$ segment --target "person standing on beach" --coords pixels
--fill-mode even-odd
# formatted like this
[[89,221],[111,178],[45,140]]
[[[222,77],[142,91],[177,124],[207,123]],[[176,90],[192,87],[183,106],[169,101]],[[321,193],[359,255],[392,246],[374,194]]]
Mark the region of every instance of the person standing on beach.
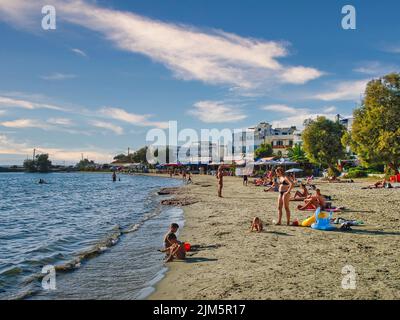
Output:
[[224,173],[222,164],[218,168],[217,175],[216,175],[218,182],[218,197],[222,198],[223,180]]
[[243,175],[243,184],[244,186],[248,186],[248,176],[247,175]]
[[190,170],[188,173],[188,177],[187,184],[192,184],[193,183],[192,179],[192,175]]
[[278,209],[278,221],[275,225],[281,225],[283,207],[285,208],[287,220],[287,225],[290,225],[290,218],[291,214],[289,205],[290,203],[290,193],[293,188],[294,185],[292,181],[289,177],[285,175],[284,169],[281,167],[276,168],[277,181],[279,185]]

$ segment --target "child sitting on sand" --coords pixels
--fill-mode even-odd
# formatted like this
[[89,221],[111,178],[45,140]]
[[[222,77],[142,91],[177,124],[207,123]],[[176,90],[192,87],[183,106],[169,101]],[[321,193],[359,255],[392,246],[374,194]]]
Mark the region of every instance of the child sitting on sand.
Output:
[[259,233],[262,232],[263,228],[263,224],[260,218],[258,217],[254,217],[253,222],[252,220],[251,228],[250,232],[254,231],[254,230]]
[[168,237],[168,241],[172,244],[167,248],[159,251],[167,253],[167,256],[165,262],[170,262],[176,259],[184,260],[186,256],[186,251],[183,244],[178,241],[176,236],[174,233],[170,233]]
[[164,245],[165,249],[167,249],[173,244],[169,240],[171,234],[175,235],[175,234],[178,230],[179,229],[179,225],[176,223],[172,223],[168,232],[164,237]]

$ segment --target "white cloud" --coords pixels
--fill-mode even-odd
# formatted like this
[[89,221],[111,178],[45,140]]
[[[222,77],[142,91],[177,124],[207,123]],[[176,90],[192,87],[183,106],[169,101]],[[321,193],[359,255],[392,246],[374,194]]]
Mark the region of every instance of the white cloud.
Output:
[[262,106],[260,109],[262,110],[275,112],[280,113],[294,114],[298,113],[298,109],[296,108],[281,104],[272,104],[274,105],[270,105]]
[[67,110],[61,107],[44,103],[31,101],[17,98],[4,96],[0,96],[0,106],[4,108],[7,108],[14,107],[32,110],[37,109],[48,109],[62,111],[67,111]]
[[124,122],[126,122],[138,126],[151,127],[155,127],[163,129],[168,128],[168,122],[157,122],[148,120],[152,115],[141,115],[127,112],[125,109],[109,107],[105,107],[100,110],[100,113],[110,118]]
[[283,119],[272,121],[272,126],[275,127],[288,127],[295,126],[299,129],[303,128],[304,121],[308,119],[315,119],[319,116],[323,116],[329,119],[334,120],[336,116],[336,114],[332,113],[328,113],[324,112],[320,113],[314,113],[310,111],[302,113],[301,111],[300,113],[296,115],[283,118]]
[[46,130],[50,127],[46,124],[38,120],[30,119],[18,119],[16,120],[10,121],[0,122],[0,125],[9,128],[16,128],[20,129],[29,128],[38,128]]
[[328,106],[324,108],[324,112],[327,113],[329,113],[336,112],[337,108],[334,106]]
[[316,69],[307,67],[300,66],[298,67],[290,67],[285,70],[283,70],[281,77],[282,78],[282,82],[286,83],[297,84],[303,84],[311,80],[316,79],[322,76],[324,73]]
[[73,74],[65,74],[56,72],[56,73],[41,76],[40,78],[44,80],[54,81],[58,81],[72,79],[76,78],[77,76]]
[[324,116],[329,119],[333,120],[336,116],[336,106],[329,106],[318,108],[322,111],[319,113],[315,112],[315,111],[308,108],[296,108],[285,105],[276,104],[278,105],[269,105],[261,107],[260,109],[263,110],[286,114],[284,118],[272,121],[272,127],[287,127],[296,126],[298,129],[303,127],[304,120],[309,119],[315,119],[319,116]]
[[3,134],[0,134],[0,154],[27,154],[28,152],[27,153],[28,148],[26,144],[21,143],[17,143],[9,138],[9,137]]
[[3,134],[0,134],[0,155],[15,155],[24,156],[32,153],[32,149],[35,148],[41,153],[48,153],[50,160],[55,161],[66,161],[72,163],[78,162],[81,158],[83,153],[84,157],[101,163],[108,163],[112,161],[113,155],[109,150],[96,149],[92,147],[79,149],[71,149],[51,148],[44,146],[29,143],[25,142],[15,142],[14,140]]
[[123,128],[119,126],[106,122],[94,120],[89,122],[91,123],[90,124],[95,127],[105,129],[112,131],[116,134],[119,135],[123,134]]
[[85,57],[87,57],[87,55],[83,50],[76,48],[72,48],[71,51],[78,55]]
[[47,120],[47,122],[54,125],[67,126],[72,126],[73,124],[71,119],[65,118],[51,118]]
[[[322,72],[313,68],[301,66],[285,66],[277,60],[288,55],[286,43],[243,37],[218,30],[203,30],[187,25],[168,23],[141,16],[133,13],[104,8],[92,3],[79,0],[62,1],[54,0],[53,4],[57,8],[58,18],[73,24],[81,26],[99,33],[121,50],[144,55],[162,64],[171,70],[178,78],[186,80],[198,80],[211,84],[228,85],[232,87],[246,89],[253,89],[264,84],[281,83],[302,84],[321,76]],[[3,19],[14,24],[24,25],[31,20],[32,10],[45,2],[41,0],[32,1],[14,0],[10,6],[7,1],[0,4],[0,9],[5,17]]]
[[349,81],[340,82],[334,86],[332,91],[316,94],[312,98],[325,101],[359,101],[365,91],[367,83],[371,80],[369,79],[365,80]]
[[188,113],[193,116],[206,123],[223,123],[239,121],[246,119],[247,117],[238,107],[230,105],[220,101],[200,101],[194,104],[194,110],[190,110]]
[[383,47],[383,51],[386,52],[390,53],[399,54],[400,52],[400,45],[398,44],[389,44],[391,45],[386,45]]
[[367,62],[360,63],[360,64],[357,68],[353,69],[353,71],[364,74],[380,77],[385,75],[386,74],[394,72],[398,72],[399,68],[399,66],[391,64],[385,64],[378,61],[365,61]]

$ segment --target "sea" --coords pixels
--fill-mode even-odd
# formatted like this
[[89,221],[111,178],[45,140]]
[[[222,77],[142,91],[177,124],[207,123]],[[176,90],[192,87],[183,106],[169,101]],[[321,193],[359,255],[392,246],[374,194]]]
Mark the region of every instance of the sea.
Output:
[[[174,207],[162,207],[159,202],[166,197],[157,195],[159,188],[180,186],[182,182],[175,179],[137,175],[118,175],[117,182],[112,182],[111,173],[60,173],[40,174],[18,173],[0,173],[0,299],[58,299],[144,299],[154,291],[155,284],[162,279],[167,269],[163,261],[165,255],[157,250],[163,247],[163,236],[168,230],[169,223],[176,222],[182,227],[184,223],[182,209]],[[44,180],[45,184],[39,184],[40,179]]]

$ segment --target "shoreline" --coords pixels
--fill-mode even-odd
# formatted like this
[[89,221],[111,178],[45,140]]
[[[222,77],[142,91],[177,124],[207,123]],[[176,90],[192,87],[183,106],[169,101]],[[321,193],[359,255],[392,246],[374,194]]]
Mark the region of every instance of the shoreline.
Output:
[[[176,208],[161,205],[161,200],[166,198],[157,193],[164,188],[179,188],[182,184],[177,180],[163,180],[159,179],[152,183],[150,175],[149,178],[144,177],[139,179],[148,179],[150,184],[156,187],[151,188],[144,199],[148,199],[154,202],[154,208],[141,216],[135,221],[128,222],[128,224],[123,226],[117,225],[108,232],[94,240],[93,243],[83,248],[79,248],[67,259],[53,262],[56,271],[63,280],[56,280],[61,283],[68,283],[72,279],[76,279],[81,275],[95,271],[101,274],[101,268],[96,264],[103,263],[108,259],[107,256],[115,256],[115,252],[124,252],[123,248],[127,239],[133,240],[138,232],[139,235],[149,229],[149,224],[158,224],[164,226],[158,230],[153,234],[158,234],[157,238],[161,238],[170,221],[184,221],[183,210]],[[29,281],[26,281],[26,291],[23,287],[20,292],[11,291],[7,298],[21,300],[40,299],[40,297],[49,298],[42,290],[38,281],[43,277],[39,271],[30,275]],[[157,259],[160,269],[153,277],[144,278],[145,289],[151,290],[154,286],[155,281],[161,277],[165,271],[165,266]],[[151,239],[148,244],[154,247],[147,249],[152,251],[159,246],[156,238],[152,239],[151,231],[147,236]],[[130,178],[126,177],[124,180],[137,179],[133,176]],[[93,292],[93,296],[98,296],[99,292]],[[139,286],[138,293],[142,290]],[[61,294],[58,298],[64,298]],[[120,259],[123,255],[116,257]],[[109,268],[114,268],[110,264]],[[161,178],[156,176],[153,178]]]
[[[224,199],[217,198],[215,177],[205,176],[194,176],[194,184],[182,187],[182,194],[194,197],[200,202],[182,208],[184,212],[185,226],[179,235],[180,241],[186,241],[196,246],[199,250],[189,252],[186,261],[176,261],[166,265],[168,269],[165,276],[156,286],[156,291],[146,298],[150,300],[193,299],[225,300],[236,299],[253,299],[257,300],[276,299],[400,299],[400,272],[398,268],[400,239],[400,227],[398,215],[400,208],[400,189],[360,190],[367,184],[366,180],[343,184],[316,183],[323,193],[333,196],[335,206],[344,206],[349,209],[333,216],[365,221],[365,226],[353,227],[351,232],[334,231],[327,232],[301,227],[271,225],[271,221],[276,218],[276,193],[263,193],[262,189],[251,185],[244,187],[240,178],[226,177],[224,187]],[[343,277],[342,271],[345,266],[354,266],[357,278],[357,286],[355,290],[344,290],[341,284]],[[265,231],[259,234],[249,232],[251,218],[259,215],[266,225]],[[312,214],[296,210],[297,203],[293,201],[290,205],[292,212],[292,219],[297,218],[301,220]]]

